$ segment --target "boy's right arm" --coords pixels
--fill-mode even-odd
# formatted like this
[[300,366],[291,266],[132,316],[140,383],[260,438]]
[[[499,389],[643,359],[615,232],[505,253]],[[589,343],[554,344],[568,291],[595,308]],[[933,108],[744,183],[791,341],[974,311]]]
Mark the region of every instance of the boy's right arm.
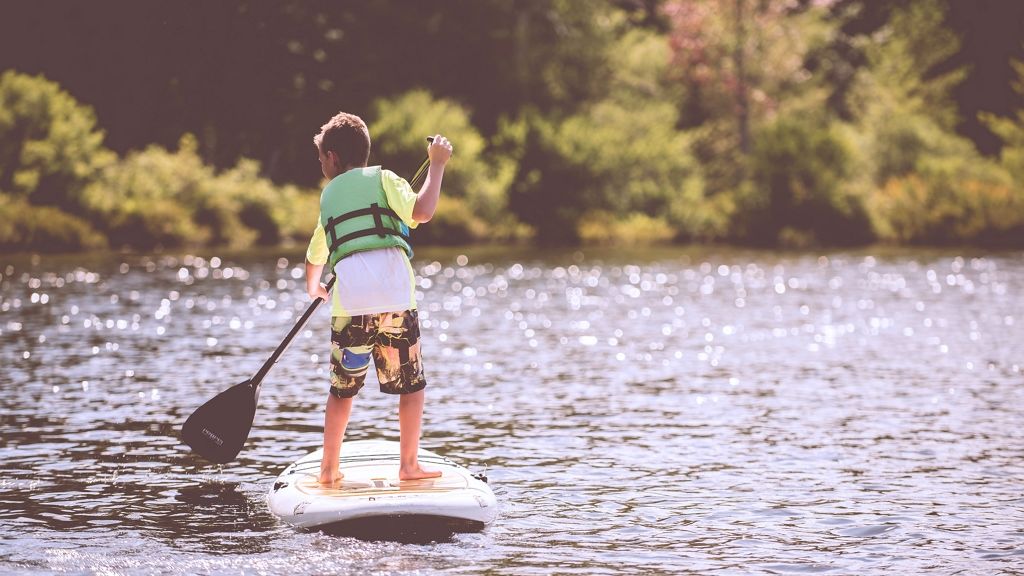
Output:
[[427,175],[417,197],[412,213],[413,220],[420,223],[427,222],[432,218],[437,206],[445,166],[452,154],[452,146],[446,138],[439,134],[434,137],[432,142],[428,147],[428,155],[430,163]]
[[327,300],[329,295],[324,284],[320,282],[324,266],[311,263],[307,259],[306,264],[306,276],[307,292],[311,299],[321,298]]
[[322,298],[327,301],[328,295],[326,288],[320,281],[324,266],[328,259],[328,251],[326,243],[326,235],[318,219],[318,223],[314,231],[307,249],[305,270],[306,276],[307,292],[311,299]]

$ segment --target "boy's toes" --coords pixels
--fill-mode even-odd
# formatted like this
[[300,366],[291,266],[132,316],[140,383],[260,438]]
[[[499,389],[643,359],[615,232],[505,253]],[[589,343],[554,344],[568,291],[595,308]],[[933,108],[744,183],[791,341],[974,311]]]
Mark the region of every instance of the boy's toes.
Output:
[[319,479],[319,483],[323,486],[332,487],[339,483],[343,478],[343,474],[339,472],[321,472]]
[[442,471],[438,470],[425,470],[418,467],[414,469],[400,469],[399,478],[401,480],[415,480],[435,478],[442,476]]

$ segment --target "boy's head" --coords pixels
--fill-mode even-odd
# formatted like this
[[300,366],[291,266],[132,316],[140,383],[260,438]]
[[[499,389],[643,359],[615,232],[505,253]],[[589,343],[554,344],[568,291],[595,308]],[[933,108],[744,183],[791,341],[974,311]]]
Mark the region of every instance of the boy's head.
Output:
[[366,166],[369,157],[370,147],[370,139],[368,130],[362,119],[354,115],[342,112],[331,118],[314,138],[324,176],[330,179],[352,168]]

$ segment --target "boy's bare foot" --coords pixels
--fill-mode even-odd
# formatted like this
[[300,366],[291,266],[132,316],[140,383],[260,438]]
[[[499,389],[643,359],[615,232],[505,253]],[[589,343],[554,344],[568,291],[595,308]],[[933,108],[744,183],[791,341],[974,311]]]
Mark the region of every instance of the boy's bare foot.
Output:
[[442,476],[442,471],[438,470],[424,470],[418,464],[410,467],[400,466],[399,477],[400,480],[414,480],[434,478]]
[[323,470],[322,468],[319,478],[319,483],[323,486],[332,487],[342,480],[344,476],[339,470]]

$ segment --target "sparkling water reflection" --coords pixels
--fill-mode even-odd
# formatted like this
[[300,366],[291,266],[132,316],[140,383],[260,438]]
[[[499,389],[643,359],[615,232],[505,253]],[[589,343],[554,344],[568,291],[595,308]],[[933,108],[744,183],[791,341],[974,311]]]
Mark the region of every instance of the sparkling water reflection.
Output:
[[[424,445],[488,474],[503,513],[487,531],[428,545],[360,541],[292,530],[269,515],[263,497],[277,472],[320,442],[327,364],[326,311],[320,311],[267,379],[251,440],[235,465],[207,466],[177,442],[177,428],[196,405],[255,371],[306,306],[300,254],[18,259],[0,264],[0,409],[0,572],[29,573],[652,573],[710,572],[989,573],[1024,571],[1024,304],[1024,261],[1019,254],[974,255],[926,251],[880,251],[785,255],[723,250],[527,253],[504,248],[463,252],[421,250],[417,258],[428,391]],[[396,438],[395,402],[368,385],[357,402],[349,438]]]

